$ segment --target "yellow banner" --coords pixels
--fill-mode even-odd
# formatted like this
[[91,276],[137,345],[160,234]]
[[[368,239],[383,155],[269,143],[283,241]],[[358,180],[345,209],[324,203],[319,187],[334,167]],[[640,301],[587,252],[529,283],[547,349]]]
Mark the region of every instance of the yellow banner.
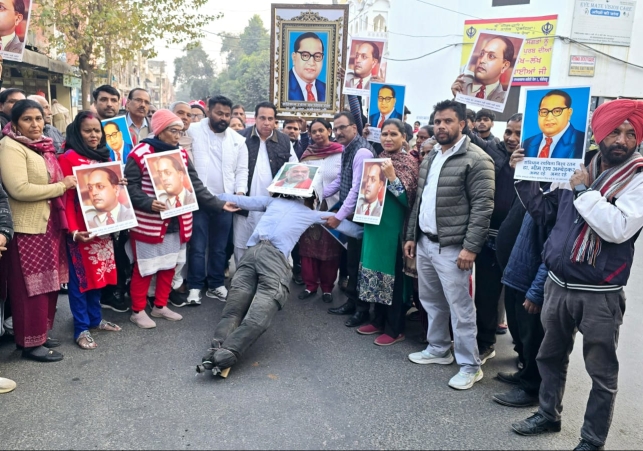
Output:
[[516,68],[514,72],[513,86],[543,86],[549,84],[551,68],[553,47],[556,32],[557,14],[548,16],[479,20],[466,20],[464,26],[463,47],[461,59],[461,67],[465,66],[469,60],[473,45],[480,31],[489,30],[526,35],[527,39],[524,44],[522,52],[516,62]]

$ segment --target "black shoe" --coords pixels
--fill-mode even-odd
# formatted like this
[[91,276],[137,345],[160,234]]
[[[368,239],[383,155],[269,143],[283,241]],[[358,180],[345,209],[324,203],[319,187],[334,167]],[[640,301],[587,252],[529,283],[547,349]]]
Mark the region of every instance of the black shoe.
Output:
[[350,302],[345,303],[339,307],[327,309],[329,314],[342,315],[352,315],[355,313],[356,309],[354,304]]
[[120,292],[116,290],[110,296],[106,298],[100,300],[101,308],[110,309],[117,312],[123,313],[128,311],[129,307],[128,303],[125,298]]
[[[173,289],[172,289],[169,296],[169,302],[175,307],[179,308],[189,304],[188,299],[188,292],[182,293]],[[152,302],[153,304],[153,299]]]
[[298,285],[304,285],[304,282],[302,277],[300,273],[293,273],[292,278],[293,282]]
[[332,303],[333,301],[333,297],[332,293],[323,293],[322,298],[323,302],[326,303]]
[[579,443],[574,449],[574,451],[583,451],[600,450],[604,450],[604,446],[597,446],[590,442],[586,440],[581,438]]
[[303,300],[316,295],[316,291],[314,292],[312,292],[306,289],[306,290],[303,291],[298,295],[298,299]]
[[537,406],[539,403],[539,399],[537,395],[531,395],[521,388],[519,387],[515,387],[508,392],[494,395],[492,399],[498,403],[505,406],[522,408],[523,407],[528,407]]
[[495,349],[492,345],[491,347],[484,349],[480,349],[479,357],[481,361],[481,365],[485,364],[488,360],[495,357],[496,356]]
[[532,416],[522,421],[512,424],[512,429],[517,433],[524,436],[530,436],[537,435],[548,432],[561,432],[561,421],[552,422],[548,420],[541,414],[537,412]]
[[59,361],[63,359],[63,354],[53,350],[48,349],[44,346],[40,346],[36,347],[28,348],[23,349],[22,353],[22,357],[28,359],[40,362],[54,362]]
[[507,372],[498,372],[497,375],[497,379],[503,382],[514,385],[520,385],[519,372],[513,372],[515,373]]
[[345,326],[350,327],[355,327],[360,326],[366,323],[370,320],[370,316],[369,312],[356,312],[345,322]]
[[68,294],[68,284],[65,283],[60,285],[60,289],[59,293],[62,294]]

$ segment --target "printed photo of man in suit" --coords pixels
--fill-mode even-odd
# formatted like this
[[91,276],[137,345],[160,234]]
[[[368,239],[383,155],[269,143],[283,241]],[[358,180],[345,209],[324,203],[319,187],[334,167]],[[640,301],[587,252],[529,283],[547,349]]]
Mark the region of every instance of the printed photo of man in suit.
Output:
[[159,158],[156,162],[157,171],[163,190],[159,191],[158,196],[158,200],[164,203],[168,209],[172,209],[197,202],[194,193],[185,188],[184,181],[188,177],[182,164],[174,158],[168,156]]
[[378,46],[375,42],[365,41],[357,46],[355,53],[355,60],[353,70],[346,73],[345,80],[345,88],[351,88],[369,90],[371,81],[381,82],[382,80],[377,77],[373,77],[372,72],[375,67],[380,61],[380,50]]
[[93,208],[87,209],[84,213],[87,220],[89,230],[93,229],[135,219],[135,215],[132,209],[120,203],[119,198],[121,187],[118,176],[115,172],[108,168],[96,168],[89,173],[87,181],[87,191]]
[[387,182],[380,163],[374,163],[369,166],[363,178],[363,189],[359,197],[355,212],[354,214],[380,217],[382,213],[382,205],[379,199],[379,194]]
[[379,89],[377,98],[378,112],[369,116],[369,123],[374,127],[381,128],[385,120],[390,119],[403,119],[403,115],[399,112],[395,110],[396,102],[396,93],[394,88],[388,85],[384,85]]
[[504,104],[506,93],[500,81],[502,75],[511,68],[515,52],[515,47],[512,41],[508,38],[504,36],[494,36],[486,42],[480,52],[476,56],[475,68],[473,72],[473,77],[469,74],[461,74],[456,80],[451,88],[454,95],[458,93]]
[[538,124],[541,132],[524,140],[523,146],[526,158],[560,158],[579,159],[583,158],[584,142],[585,133],[574,128],[570,121],[573,113],[571,96],[563,90],[553,90],[546,93],[539,103],[538,114]]
[[295,41],[294,46],[294,50],[291,56],[292,60],[292,68],[289,72],[288,95],[288,101],[326,102],[326,83],[317,79],[323,69],[325,53],[324,44],[320,37],[316,34],[311,32],[307,32],[300,35]]
[[7,52],[18,53],[22,53],[24,44],[20,40],[16,32],[16,28],[26,17],[25,5],[23,0],[0,0],[0,36],[1,46],[0,50]]
[[285,178],[275,183],[275,186],[287,188],[304,189],[310,189],[313,180],[309,178],[310,173],[310,169],[307,165],[301,164],[297,164],[292,166],[287,170]]
[[112,161],[119,161],[124,164],[127,160],[128,155],[132,148],[131,144],[125,141],[122,131],[121,131],[118,123],[114,121],[106,121],[103,125],[105,135],[108,147],[110,150],[110,154]]

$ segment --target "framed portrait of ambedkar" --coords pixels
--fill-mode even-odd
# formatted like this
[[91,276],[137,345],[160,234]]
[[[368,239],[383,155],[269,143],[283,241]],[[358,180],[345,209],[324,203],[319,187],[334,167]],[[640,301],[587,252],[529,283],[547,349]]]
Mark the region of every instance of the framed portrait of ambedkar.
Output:
[[337,75],[338,69],[346,66],[348,5],[312,5],[272,4],[271,41],[271,64],[270,97],[277,108],[279,117],[332,118],[335,113],[343,109],[341,91],[341,81]]

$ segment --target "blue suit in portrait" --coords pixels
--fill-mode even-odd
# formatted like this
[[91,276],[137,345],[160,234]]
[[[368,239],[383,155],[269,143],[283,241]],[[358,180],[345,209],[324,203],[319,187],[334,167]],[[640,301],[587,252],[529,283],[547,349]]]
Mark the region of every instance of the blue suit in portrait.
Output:
[[[550,153],[549,158],[556,158],[579,159],[583,159],[584,137],[584,133],[577,130],[570,123],[568,128],[556,145],[553,150],[550,149]],[[525,157],[530,158],[534,158],[538,157],[540,145],[543,139],[543,132],[524,140],[523,146],[525,153]]]
[[[377,127],[381,115],[379,112],[377,113],[369,116],[369,124],[373,127]],[[403,118],[402,114],[395,110],[391,113],[389,119],[398,119],[402,120]]]
[[[307,97],[302,90],[292,69],[289,72],[289,80],[288,101],[307,101]],[[315,86],[317,91],[317,101],[321,102],[325,102],[326,92],[326,84],[316,78],[315,82]]]

